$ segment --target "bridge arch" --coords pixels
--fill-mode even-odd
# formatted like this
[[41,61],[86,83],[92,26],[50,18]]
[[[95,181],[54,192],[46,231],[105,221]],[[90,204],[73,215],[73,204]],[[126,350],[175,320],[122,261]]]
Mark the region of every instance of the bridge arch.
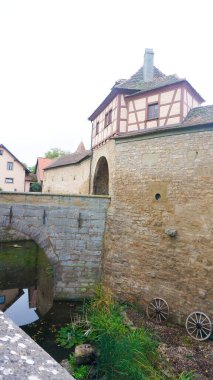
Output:
[[54,249],[50,239],[45,232],[41,228],[30,225],[23,221],[19,220],[15,220],[15,219],[10,223],[5,222],[5,219],[0,218],[0,228],[5,227],[3,228],[11,229],[15,230],[26,235],[33,240],[34,240],[37,245],[44,250],[45,253],[49,260],[50,264],[54,267],[58,264],[59,260],[59,259],[54,251]]
[[107,160],[105,156],[101,156],[103,157],[100,157],[97,163],[94,176],[93,185],[93,194],[98,195],[108,195],[109,193],[109,169]]

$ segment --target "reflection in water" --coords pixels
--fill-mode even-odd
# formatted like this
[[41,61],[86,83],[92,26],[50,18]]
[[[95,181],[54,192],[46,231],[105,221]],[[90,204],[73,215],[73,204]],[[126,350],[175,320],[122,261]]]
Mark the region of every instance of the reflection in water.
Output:
[[36,321],[41,316],[45,315],[52,306],[53,300],[53,280],[52,271],[47,258],[42,250],[32,241],[25,241],[18,244],[4,243],[0,244],[0,310],[3,311],[20,326]]
[[37,313],[36,312],[36,307],[32,308],[29,303],[29,289],[23,289],[23,292],[19,299],[14,302],[5,312],[6,315],[12,319],[19,326],[25,325],[33,322],[39,319],[39,317]]

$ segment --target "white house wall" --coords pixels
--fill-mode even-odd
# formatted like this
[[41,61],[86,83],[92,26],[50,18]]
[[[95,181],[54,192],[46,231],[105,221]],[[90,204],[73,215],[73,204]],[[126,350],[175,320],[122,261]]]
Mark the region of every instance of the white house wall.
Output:
[[[117,96],[117,97],[113,99],[113,101],[108,104],[104,111],[99,114],[97,118],[93,120],[92,127],[92,146],[94,147],[100,144],[111,136],[116,133],[117,129],[118,111],[118,104],[119,96]],[[111,109],[112,111],[112,121],[109,125],[105,127],[105,116]],[[99,124],[99,133],[96,133],[96,128],[98,122]]]
[[[0,148],[3,152],[3,153],[0,157],[0,188],[4,191],[11,191],[24,192],[25,190],[25,170],[21,164],[17,161],[14,158],[8,151],[2,148]],[[8,170],[7,165],[8,161],[9,162],[13,163],[13,168],[12,170]],[[6,183],[6,182],[8,178],[13,180],[13,182],[11,183]]]

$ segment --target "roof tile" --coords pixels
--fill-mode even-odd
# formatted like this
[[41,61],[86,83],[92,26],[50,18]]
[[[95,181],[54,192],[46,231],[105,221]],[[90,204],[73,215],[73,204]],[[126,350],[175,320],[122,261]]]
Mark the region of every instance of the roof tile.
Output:
[[83,151],[77,151],[73,153],[68,155],[62,156],[57,159],[47,167],[44,169],[47,170],[53,168],[69,165],[78,163],[86,158],[91,156],[91,150],[85,150]]
[[153,75],[153,80],[145,83],[144,79],[143,70],[143,65],[138,71],[127,80],[123,80],[118,83],[119,84],[116,83],[113,88],[126,89],[134,89],[134,90],[142,92],[150,90],[167,85],[172,84],[184,80],[179,78],[176,74],[167,76],[154,66]]
[[192,109],[191,109],[184,120],[182,124],[184,126],[199,125],[204,124],[213,123],[213,105],[209,105],[207,106],[196,107]]

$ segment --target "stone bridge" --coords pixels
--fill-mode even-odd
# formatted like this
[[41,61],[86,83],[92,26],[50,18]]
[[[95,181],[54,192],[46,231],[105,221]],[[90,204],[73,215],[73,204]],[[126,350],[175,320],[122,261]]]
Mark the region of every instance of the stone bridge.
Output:
[[101,272],[101,268],[102,250],[106,216],[107,209],[110,202],[110,198],[101,196],[78,196],[56,195],[33,193],[18,193],[0,192],[0,229],[14,230],[24,234],[37,243],[45,252],[53,268],[55,289],[54,290],[55,298],[65,299],[67,298],[78,299],[89,295],[92,287],[100,282]]

